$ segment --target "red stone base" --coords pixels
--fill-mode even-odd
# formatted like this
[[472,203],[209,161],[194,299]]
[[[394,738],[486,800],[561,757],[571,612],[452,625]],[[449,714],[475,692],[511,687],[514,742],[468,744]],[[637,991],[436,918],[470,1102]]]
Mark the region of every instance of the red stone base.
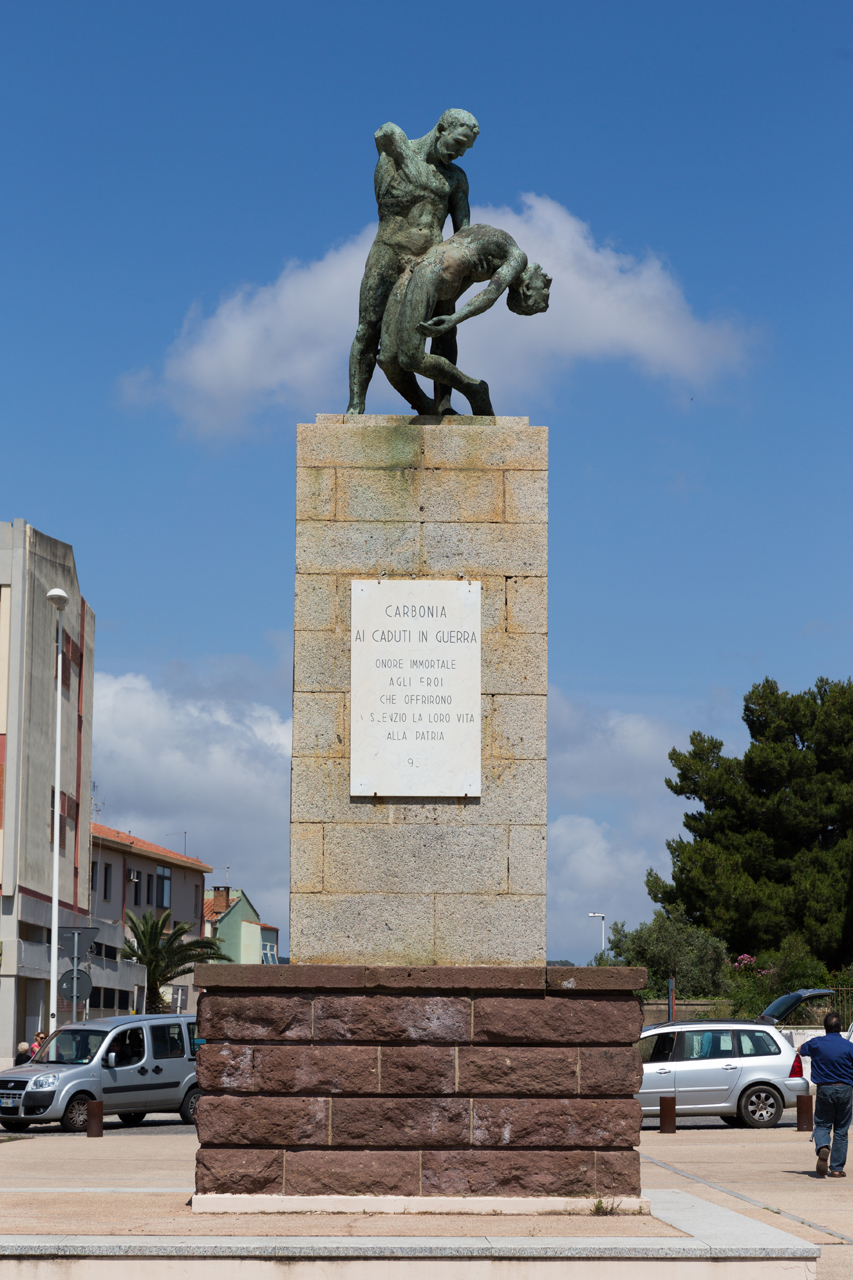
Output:
[[642,1081],[637,1043],[643,1020],[634,990],[645,985],[645,970],[612,968],[367,968],[363,966],[244,966],[200,965],[195,981],[205,989],[199,1003],[199,1078],[197,1184],[198,1193],[268,1193],[293,1195],[518,1196],[639,1196],[638,1140],[642,1113],[633,1096]]

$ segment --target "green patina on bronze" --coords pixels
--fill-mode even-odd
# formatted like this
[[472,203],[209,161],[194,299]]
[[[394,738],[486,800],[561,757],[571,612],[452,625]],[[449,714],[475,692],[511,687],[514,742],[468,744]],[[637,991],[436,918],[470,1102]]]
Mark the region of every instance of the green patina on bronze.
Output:
[[[532,315],[547,310],[551,280],[537,264],[531,264],[509,234],[485,225],[470,226],[467,176],[454,161],[472,146],[480,130],[476,119],[466,111],[450,108],[426,136],[412,141],[393,123],[384,124],[374,135],[379,156],[374,179],[380,224],[366,264],[360,292],[359,324],[350,354],[348,415],[364,414],[367,389],[377,360],[391,383],[419,415],[451,415],[450,390],[457,389],[469,400],[473,416],[494,415],[486,382],[462,373],[457,366],[456,328],[463,321],[487,310],[506,289],[509,308],[520,315]],[[486,288],[455,313],[455,303],[473,283],[489,281]],[[431,399],[417,382],[416,373],[434,382],[434,395]],[[455,232],[446,242],[441,238],[449,214]],[[427,337],[432,339],[429,355],[424,349]]]

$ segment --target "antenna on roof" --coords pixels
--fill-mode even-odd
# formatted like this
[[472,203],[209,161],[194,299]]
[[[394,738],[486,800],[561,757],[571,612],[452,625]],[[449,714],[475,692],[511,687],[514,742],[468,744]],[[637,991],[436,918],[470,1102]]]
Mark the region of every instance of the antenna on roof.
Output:
[[179,832],[173,833],[168,833],[165,838],[172,838],[173,836],[183,834],[184,842],[184,856],[187,856],[187,831]]
[[228,863],[226,866],[226,890],[229,885],[229,878],[230,866]]

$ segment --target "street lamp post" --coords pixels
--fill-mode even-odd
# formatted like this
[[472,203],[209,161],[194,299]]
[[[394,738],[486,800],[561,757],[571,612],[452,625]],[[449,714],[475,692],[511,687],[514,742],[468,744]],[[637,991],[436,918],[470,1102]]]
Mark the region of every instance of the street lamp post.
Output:
[[51,918],[50,983],[49,1033],[57,1029],[58,981],[59,881],[60,863],[59,834],[60,830],[62,683],[63,631],[63,612],[68,603],[68,596],[62,589],[56,588],[47,593],[47,598],[57,611],[58,625],[56,672],[56,715],[54,805],[52,838],[53,842]]
[[601,949],[603,953],[606,950],[605,915],[602,913],[588,913],[591,918],[601,918],[602,936],[602,945]]

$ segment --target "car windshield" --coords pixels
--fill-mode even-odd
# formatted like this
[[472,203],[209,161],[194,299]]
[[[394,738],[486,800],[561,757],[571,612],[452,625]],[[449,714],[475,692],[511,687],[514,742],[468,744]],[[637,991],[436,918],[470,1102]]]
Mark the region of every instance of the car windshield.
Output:
[[100,1048],[106,1036],[107,1032],[81,1028],[64,1028],[53,1033],[45,1042],[31,1061],[36,1064],[60,1064],[81,1065],[90,1063]]

